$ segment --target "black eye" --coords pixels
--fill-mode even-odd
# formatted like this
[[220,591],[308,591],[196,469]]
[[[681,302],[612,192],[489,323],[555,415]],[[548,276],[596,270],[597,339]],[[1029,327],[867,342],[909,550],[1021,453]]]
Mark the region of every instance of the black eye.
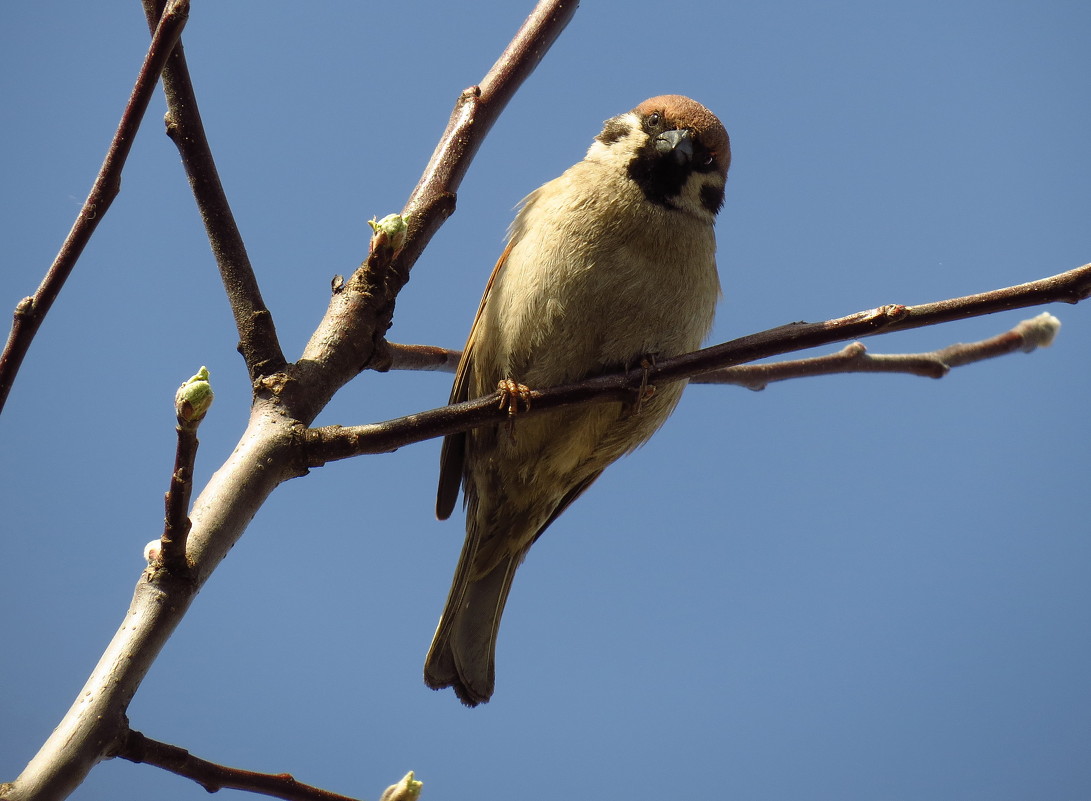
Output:
[[649,127],[658,127],[661,120],[661,116],[659,112],[654,112],[647,117],[647,123]]
[[701,162],[703,166],[711,166],[715,159],[715,154],[711,153],[707,153],[704,157]]

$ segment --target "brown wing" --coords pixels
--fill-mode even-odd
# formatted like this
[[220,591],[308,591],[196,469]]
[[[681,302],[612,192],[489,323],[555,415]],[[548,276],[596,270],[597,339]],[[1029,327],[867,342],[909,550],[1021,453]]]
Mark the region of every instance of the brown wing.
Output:
[[[446,520],[453,511],[462,481],[466,446],[466,432],[445,436],[442,444],[436,510],[437,519]],[[489,298],[493,285],[513,246],[514,242],[509,242],[491,273],[459,363],[449,401],[449,405],[468,400],[468,388],[475,341],[483,311]]]

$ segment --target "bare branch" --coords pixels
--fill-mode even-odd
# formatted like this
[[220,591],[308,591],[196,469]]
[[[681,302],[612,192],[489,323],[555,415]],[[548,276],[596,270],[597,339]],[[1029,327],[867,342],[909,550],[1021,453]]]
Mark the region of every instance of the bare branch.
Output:
[[405,345],[391,342],[387,342],[389,361],[389,370],[433,371],[453,373],[457,370],[458,363],[461,357],[461,351],[426,345]]
[[[520,414],[533,415],[578,403],[632,400],[645,377],[654,383],[685,379],[754,360],[854,338],[914,328],[1006,310],[1058,301],[1074,303],[1091,296],[1091,263],[1048,278],[980,294],[914,306],[888,305],[820,323],[794,323],[658,362],[646,375],[642,368],[606,375],[573,384],[531,391],[531,409]],[[506,419],[506,412],[499,407],[499,393],[379,423],[359,426],[332,426],[308,430],[306,437],[306,464],[311,467],[358,455],[388,452],[403,446]],[[947,358],[966,359],[968,354],[954,346]]]
[[653,380],[660,380],[689,377],[715,369],[748,362],[782,353],[793,352],[848,339],[917,328],[1009,310],[1057,302],[1076,303],[1091,296],[1091,263],[1044,279],[983,293],[913,306],[888,305],[820,323],[795,323],[742,338],[659,363],[650,375]]
[[237,789],[291,801],[357,801],[352,798],[298,782],[290,773],[274,774],[261,773],[225,766],[196,757],[183,748],[151,739],[136,731],[130,730],[115,756],[132,762],[149,764],[195,781],[210,793],[225,789]]
[[391,322],[396,295],[409,279],[410,269],[441,225],[454,211],[457,191],[473,157],[514,92],[538,64],[575,13],[577,3],[570,0],[541,0],[507,48],[478,85],[466,89],[459,97],[445,131],[403,211],[409,229],[403,246],[393,253],[376,248],[343,287],[336,288],[326,314],[305,349],[302,359],[291,370],[292,381],[282,396],[296,418],[309,424],[337,389],[368,366],[385,367],[384,353],[380,344]]
[[[407,240],[399,247],[380,243],[347,283],[337,285],[327,312],[299,363],[285,366],[268,310],[264,307],[209,156],[191,152],[190,182],[215,181],[216,190],[194,186],[236,317],[243,354],[258,386],[248,427],[226,463],[215,473],[193,506],[186,556],[193,578],[184,581],[158,564],[150,565],[138,583],[128,613],[67,714],[8,792],[10,799],[54,799],[69,794],[99,760],[122,751],[130,735],[125,717],[129,701],[199,590],[276,487],[312,466],[358,453],[385,450],[505,417],[494,396],[377,425],[345,429],[305,429],[338,388],[367,365],[394,364],[398,356],[382,345],[398,292],[408,279],[410,268],[438,227],[453,211],[456,191],[469,162],[508,98],[546,51],[575,10],[574,2],[542,2],[482,84],[461,94],[444,137],[404,210],[410,219]],[[1077,302],[1091,291],[1091,265],[1050,279],[973,297],[916,307],[888,306],[817,325],[795,324],[659,363],[650,376],[653,381],[679,380],[708,370],[846,339],[1058,300]],[[533,414],[572,403],[632,399],[643,375],[640,369],[575,385],[535,391]],[[180,100],[187,81],[181,48],[163,78],[178,94],[170,100],[173,132],[207,150],[194,102]]]
[[[268,313],[260,303],[248,264],[231,263],[224,278],[235,309],[248,368],[261,373],[248,427],[226,463],[213,476],[193,505],[186,557],[193,575],[186,579],[152,563],[138,582],[129,611],[70,709],[14,783],[4,785],[5,799],[42,801],[65,798],[107,754],[117,753],[127,734],[126,709],[148,670],[188,609],[197,592],[239,538],[259,508],[280,483],[305,473],[302,421],[308,424],[336,391],[369,362],[388,325],[394,299],[413,261],[453,207],[453,192],[474,153],[505,102],[540,59],[575,11],[575,2],[541,2],[516,39],[481,85],[491,87],[489,96],[475,89],[472,100],[464,93],[453,122],[406,208],[413,210],[406,244],[396,255],[390,247],[377,247],[347,286],[336,288],[330,308],[307,348],[303,361],[290,366],[290,374],[273,374],[275,365],[282,360]],[[164,71],[164,83],[181,90],[186,68],[180,54]],[[204,210],[207,224],[234,228],[225,200],[219,209]],[[167,92],[178,125],[190,125],[186,117],[195,107],[180,108]],[[215,179],[210,158],[190,178]],[[397,280],[385,280],[392,260],[397,267]],[[201,136],[198,129],[190,129],[185,138]],[[209,222],[211,213],[229,215]],[[231,276],[242,282],[236,293]],[[239,312],[249,304],[251,318]],[[203,188],[196,193],[207,201]]]
[[179,576],[154,562],[141,574],[129,607],[109,644],[66,714],[16,780],[4,788],[4,801],[52,801],[67,797],[85,779],[89,771],[108,754],[116,752],[127,731],[126,711],[128,704],[205,581],[240,536],[257,510],[278,485],[301,472],[291,457],[294,439],[292,429],[261,403],[252,411],[251,420],[236,450],[210,480],[191,510],[192,527],[187,547],[191,576]]
[[1060,326],[1060,321],[1050,313],[1043,313],[1034,318],[1023,321],[1010,330],[988,339],[966,344],[958,343],[932,352],[911,354],[869,354],[861,342],[852,342],[837,353],[806,359],[730,367],[695,376],[690,382],[697,384],[732,384],[759,391],[771,383],[795,378],[844,373],[900,373],[940,379],[952,368],[1020,351],[1027,353],[1051,344]]
[[[861,342],[852,342],[836,353],[804,359],[722,368],[690,378],[693,384],[722,384],[742,386],[756,391],[773,382],[795,378],[842,373],[903,373],[934,378],[942,377],[952,368],[1021,350],[1027,353],[1050,344],[1060,327],[1060,320],[1048,313],[1043,313],[1034,318],[1022,321],[1012,329],[992,338],[967,344],[955,344],[934,352],[913,354],[870,354]],[[431,371],[455,373],[462,351],[427,345],[408,345],[386,342],[390,370]]]
[[163,12],[152,19],[153,37],[130,96],[97,177],[69,233],[35,294],[20,301],[14,311],[12,328],[0,359],[0,412],[4,406],[17,373],[37,331],[75,266],[87,243],[119,192],[122,171],[160,75],[168,58],[188,20],[189,0],[172,0]]
[[179,573],[187,570],[185,548],[191,523],[187,514],[191,495],[193,470],[196,453],[199,445],[195,427],[176,425],[177,439],[175,464],[171,476],[170,487],[165,496],[165,520],[161,543],[160,559],[168,570]]
[[537,66],[574,15],[578,4],[575,0],[541,0],[518,32],[478,86],[471,87],[462,93],[451,116],[447,128],[403,212],[420,227],[410,233],[410,240],[393,267],[399,289],[408,279],[409,271],[432,236],[453,209],[453,201],[448,211],[443,199],[455,192],[485,137],[516,91]]
[[[285,363],[272,316],[264,302],[243,241],[218,174],[201,118],[181,41],[163,69],[163,85],[168,107],[166,119],[167,133],[178,149],[211,245],[234,317],[239,336],[238,350],[243,357],[252,380],[280,371]],[[157,18],[164,0],[142,0],[149,25]]]

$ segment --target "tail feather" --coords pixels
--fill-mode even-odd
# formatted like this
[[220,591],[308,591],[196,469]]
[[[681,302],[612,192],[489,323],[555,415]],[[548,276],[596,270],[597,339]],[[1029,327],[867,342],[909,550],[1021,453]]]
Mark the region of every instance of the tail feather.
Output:
[[500,621],[518,562],[514,556],[504,560],[483,576],[472,578],[474,572],[471,568],[476,549],[468,541],[458,566],[452,588],[425,663],[424,678],[427,685],[435,690],[451,686],[460,700],[471,707],[488,701],[493,693],[495,680],[495,648]]

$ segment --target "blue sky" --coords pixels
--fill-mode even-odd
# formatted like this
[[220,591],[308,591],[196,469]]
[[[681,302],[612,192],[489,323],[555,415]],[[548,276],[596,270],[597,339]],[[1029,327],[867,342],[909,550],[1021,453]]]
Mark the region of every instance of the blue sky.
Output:
[[[280,488],[205,588],[129,709],[133,728],[211,759],[370,798],[411,768],[425,781],[425,798],[658,799],[679,792],[740,799],[1085,799],[1091,791],[1091,526],[1088,521],[1091,306],[1051,306],[1064,325],[1053,348],[959,369],[940,381],[902,376],[842,376],[792,382],[761,391],[693,386],[665,430],[638,453],[615,465],[539,542],[519,574],[501,631],[494,701],[473,711],[423,686],[420,669],[462,542],[461,522],[433,520],[438,442],[330,465]],[[604,120],[657,93],[687,93],[717,112],[732,136],[734,158],[718,234],[723,294],[713,342],[801,319],[815,321],[887,303],[921,303],[1041,278],[1091,261],[1091,167],[1086,54],[1091,6],[1081,2],[731,3],[700,0],[691,3],[587,2],[488,138],[459,193],[458,212],[436,237],[399,300],[391,339],[460,347],[518,199],[580,158]],[[0,781],[14,777],[61,717],[121,620],[142,567],[142,545],[158,535],[173,452],[173,390],[203,363],[211,370],[218,400],[201,430],[198,481],[222,464],[245,426],[249,393],[230,314],[157,97],[133,150],[120,195],[36,340],[0,422],[0,610]],[[350,272],[367,252],[367,219],[402,208],[461,90],[482,77],[532,5],[507,1],[469,4],[197,4],[184,38],[213,151],[287,354],[298,354],[326,307],[331,276]],[[0,9],[2,308],[34,290],[91,185],[147,44],[139,4],[7,2]],[[336,398],[318,422],[358,424],[443,405],[451,378],[445,374],[364,374]],[[94,770],[77,799],[197,799],[204,790],[149,767],[109,762]],[[1028,310],[870,340],[872,351],[918,351],[997,334],[1040,310]]]

